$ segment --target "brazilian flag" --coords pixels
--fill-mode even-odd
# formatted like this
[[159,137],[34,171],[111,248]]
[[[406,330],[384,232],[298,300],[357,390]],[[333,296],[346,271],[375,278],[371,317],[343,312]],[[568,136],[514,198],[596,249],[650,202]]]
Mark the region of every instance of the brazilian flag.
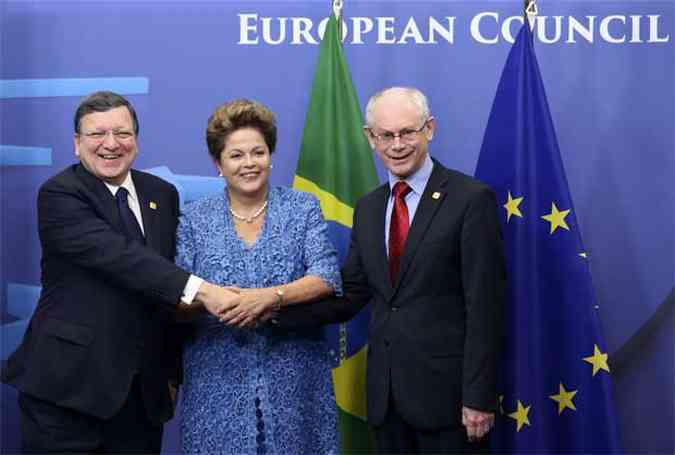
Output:
[[[349,244],[349,235],[352,225],[353,209],[357,200],[379,184],[370,148],[363,132],[363,119],[349,70],[346,64],[339,36],[338,24],[335,16],[331,15],[322,40],[306,119],[298,165],[293,184],[295,189],[312,193],[319,198],[324,216],[329,225],[329,233],[343,261]],[[367,308],[347,324],[327,328],[327,337],[338,355],[339,361],[333,371],[333,376],[343,453],[374,453],[374,447],[366,422],[365,380],[367,327],[371,309]]]

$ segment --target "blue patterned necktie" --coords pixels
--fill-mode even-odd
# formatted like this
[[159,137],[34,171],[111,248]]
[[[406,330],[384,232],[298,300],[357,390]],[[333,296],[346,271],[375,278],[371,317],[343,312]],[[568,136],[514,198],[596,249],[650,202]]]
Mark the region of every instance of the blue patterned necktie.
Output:
[[137,219],[128,204],[128,191],[125,187],[120,187],[117,192],[115,197],[116,199],[122,224],[126,235],[129,239],[136,240],[145,245],[145,239]]

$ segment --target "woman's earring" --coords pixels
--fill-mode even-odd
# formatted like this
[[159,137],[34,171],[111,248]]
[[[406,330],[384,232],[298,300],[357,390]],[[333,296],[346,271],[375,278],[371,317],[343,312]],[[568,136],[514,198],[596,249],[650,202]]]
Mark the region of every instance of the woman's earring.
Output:
[[271,170],[274,166],[273,165],[273,164],[270,164],[269,168],[270,167]]

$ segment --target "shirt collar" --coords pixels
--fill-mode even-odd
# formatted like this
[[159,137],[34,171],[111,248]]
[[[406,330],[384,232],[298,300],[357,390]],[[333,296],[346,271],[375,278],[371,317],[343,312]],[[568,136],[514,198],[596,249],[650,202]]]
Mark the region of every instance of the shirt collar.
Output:
[[130,198],[136,201],[138,200],[137,195],[133,181],[131,177],[131,172],[128,172],[126,177],[122,184],[118,186],[110,184],[107,182],[103,182],[109,190],[113,196],[115,196],[120,187],[124,187],[128,192]]
[[[415,173],[403,180],[410,186],[413,192],[420,196],[421,196],[431,175],[433,168],[433,162],[428,154],[427,155],[422,165]],[[403,181],[389,172],[388,177],[390,189],[393,193],[393,187],[398,181]]]

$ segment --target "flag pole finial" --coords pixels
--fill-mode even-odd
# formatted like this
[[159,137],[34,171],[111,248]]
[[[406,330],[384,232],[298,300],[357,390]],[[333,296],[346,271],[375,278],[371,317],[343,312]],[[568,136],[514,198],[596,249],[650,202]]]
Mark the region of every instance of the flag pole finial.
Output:
[[538,9],[536,0],[524,0],[524,15],[528,22],[531,30],[534,28],[535,20],[538,13]]
[[536,16],[538,13],[538,9],[536,0],[524,0],[524,12],[526,16],[531,17]]
[[334,14],[338,23],[340,22],[343,5],[343,0],[333,0],[332,2],[332,6]]

